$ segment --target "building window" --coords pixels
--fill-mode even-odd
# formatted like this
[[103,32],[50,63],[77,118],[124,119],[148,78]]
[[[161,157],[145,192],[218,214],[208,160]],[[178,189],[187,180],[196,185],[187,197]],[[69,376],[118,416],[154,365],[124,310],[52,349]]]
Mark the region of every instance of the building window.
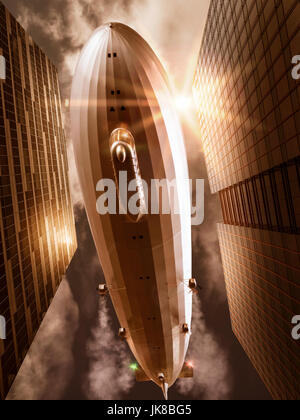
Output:
[[299,196],[300,188],[299,172],[300,162],[300,158],[296,158],[288,162],[247,180],[221,191],[220,198],[223,215],[224,223],[234,225],[257,228],[288,233],[300,233],[300,228],[297,224],[296,213],[296,200]]

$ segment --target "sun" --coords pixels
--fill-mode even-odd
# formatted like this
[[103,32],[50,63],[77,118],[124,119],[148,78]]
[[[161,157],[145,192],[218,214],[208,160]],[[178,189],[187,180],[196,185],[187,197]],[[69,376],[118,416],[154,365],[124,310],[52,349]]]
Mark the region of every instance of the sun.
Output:
[[188,95],[184,94],[178,94],[177,96],[176,94],[175,101],[176,107],[178,111],[183,113],[187,112],[191,110],[193,106],[192,97]]

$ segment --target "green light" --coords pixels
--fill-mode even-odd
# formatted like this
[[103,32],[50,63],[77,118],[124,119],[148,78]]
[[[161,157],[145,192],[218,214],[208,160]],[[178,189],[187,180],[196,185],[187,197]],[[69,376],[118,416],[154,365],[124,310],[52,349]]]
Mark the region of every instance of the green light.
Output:
[[131,364],[130,365],[130,369],[134,371],[138,370],[138,366],[137,363],[133,363]]

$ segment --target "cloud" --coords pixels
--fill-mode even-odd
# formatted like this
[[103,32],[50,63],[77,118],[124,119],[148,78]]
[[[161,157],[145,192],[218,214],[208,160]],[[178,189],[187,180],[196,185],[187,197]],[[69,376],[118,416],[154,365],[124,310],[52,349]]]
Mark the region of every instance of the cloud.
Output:
[[179,90],[186,89],[190,89],[191,80],[193,78],[200,47],[200,43],[203,33],[210,2],[210,0],[190,0],[186,1],[180,0],[163,1],[159,0],[150,0],[144,1],[136,0],[131,9],[132,15],[129,23],[146,39],[158,54],[166,67],[169,71],[169,75],[176,86]]
[[[219,243],[216,228],[216,224],[208,222],[193,232],[193,255],[195,276],[198,276],[197,279],[200,286],[204,287],[205,294],[205,298],[208,299],[210,294],[214,293],[215,297],[222,301],[226,301],[226,294],[223,270],[221,261]],[[212,213],[216,208],[212,208]]]
[[45,400],[49,399],[54,400],[59,398],[68,382],[73,368],[72,345],[76,328],[74,328],[78,323],[78,313],[77,306],[72,297],[68,282],[64,279],[61,284],[53,301],[46,315],[31,347],[23,363],[16,379],[7,397],[8,400]]
[[192,334],[189,348],[187,356],[187,360],[191,360],[194,365],[194,378],[189,379],[179,379],[175,385],[180,393],[191,398],[211,400],[219,400],[228,398],[231,389],[230,370],[226,353],[222,349],[211,332],[207,329],[201,307],[201,303],[199,298],[195,298],[193,308]]
[[68,158],[69,172],[69,182],[72,200],[73,206],[75,209],[75,217],[78,213],[78,210],[83,208],[84,204],[82,192],[80,185],[77,171],[76,167],[74,154],[73,147],[72,143],[69,143],[67,147]]
[[128,393],[134,383],[134,376],[129,367],[131,361],[126,344],[123,342],[114,334],[107,304],[106,299],[102,299],[100,303],[98,319],[98,324],[94,329],[90,340],[87,346],[87,354],[89,361],[90,368],[88,373],[86,390],[88,399],[112,400],[120,399],[120,395]]
[[[205,288],[205,298],[208,299],[213,292],[214,297],[222,301],[226,300],[223,271],[221,261],[219,244],[217,232],[216,222],[222,220],[222,213],[219,198],[217,194],[213,195],[211,194],[207,178],[207,173],[204,156],[199,137],[199,124],[196,118],[196,114],[191,110],[192,115],[189,121],[183,120],[182,123],[184,134],[186,141],[187,156],[189,164],[189,175],[191,179],[205,179],[205,187],[204,208],[205,206],[204,222],[202,225],[193,227],[192,231],[193,247],[193,270],[199,284]],[[195,182],[193,182],[193,195],[195,204]]]

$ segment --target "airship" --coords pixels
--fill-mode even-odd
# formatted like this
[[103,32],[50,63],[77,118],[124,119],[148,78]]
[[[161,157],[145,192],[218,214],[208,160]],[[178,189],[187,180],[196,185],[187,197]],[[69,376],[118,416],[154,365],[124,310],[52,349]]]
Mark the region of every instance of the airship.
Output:
[[[136,379],[140,381],[152,381],[161,388],[167,400],[168,390],[179,377],[189,377],[193,376],[192,367],[185,360],[191,334],[192,298],[196,285],[191,272],[191,206],[190,191],[185,181],[189,178],[185,146],[181,128],[167,74],[161,62],[149,45],[137,32],[124,24],[115,22],[100,27],[92,35],[82,50],[73,79],[71,98],[71,129],[75,158],[87,216],[105,279],[105,284],[99,285],[99,295],[109,293],[120,325],[119,333],[120,339],[126,340],[137,362]],[[118,192],[121,173],[126,173],[129,181],[136,180],[140,209],[134,214],[124,211],[127,203],[119,199],[117,212],[100,213],[97,208],[99,180],[108,179],[113,181]],[[153,180],[175,180],[176,187],[163,198],[178,203],[179,212],[145,212],[144,203],[151,201],[142,185],[150,184]]]

